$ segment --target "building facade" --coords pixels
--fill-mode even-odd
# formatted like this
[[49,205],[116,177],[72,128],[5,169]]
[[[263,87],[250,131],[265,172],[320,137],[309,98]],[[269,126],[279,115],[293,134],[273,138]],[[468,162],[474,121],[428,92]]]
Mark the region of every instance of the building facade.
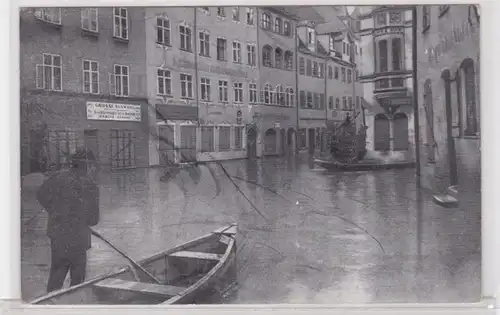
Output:
[[360,80],[363,84],[364,94],[366,102],[365,116],[367,127],[367,148],[371,151],[387,156],[408,160],[414,160],[414,132],[412,94],[412,18],[411,8],[404,6],[379,6],[373,8],[367,13],[357,15],[361,22],[359,33],[361,39],[362,61]]
[[[252,107],[251,114],[252,123],[248,129],[248,136],[250,155],[263,156],[294,154],[296,150],[297,108],[296,93],[297,89],[296,66],[297,61],[296,32],[297,18],[282,8],[270,7],[259,7],[257,11],[258,26],[257,41],[259,56],[258,62],[260,83],[259,88],[259,102]],[[255,149],[251,144],[256,143]]]
[[144,27],[144,10],[137,8],[39,8],[35,9],[21,9],[20,14],[20,70],[21,138],[22,174],[62,168],[77,146],[85,146],[93,150],[102,168],[116,169],[149,166],[147,141],[148,137],[148,122],[145,78]]
[[[417,31],[419,36],[417,40],[418,49],[417,54],[418,62],[419,118],[421,185],[438,193],[449,192],[462,202],[477,207],[480,202],[480,108],[479,80],[480,60],[479,9],[474,5],[435,5],[433,6],[419,6],[417,10]],[[460,194],[457,198],[457,190]]]

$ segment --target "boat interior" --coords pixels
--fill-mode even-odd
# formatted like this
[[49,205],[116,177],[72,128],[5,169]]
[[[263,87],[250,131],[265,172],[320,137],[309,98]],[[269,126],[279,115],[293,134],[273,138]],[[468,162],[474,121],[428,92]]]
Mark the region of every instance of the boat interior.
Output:
[[108,305],[121,304],[161,304],[192,303],[196,302],[196,295],[206,295],[213,291],[221,290],[224,283],[219,277],[230,278],[236,277],[235,267],[230,265],[235,264],[235,242],[234,238],[236,227],[220,234],[216,231],[204,237],[200,238],[153,256],[139,263],[147,272],[131,265],[114,273],[91,280],[76,286],[49,294],[32,302],[32,304],[104,304]]

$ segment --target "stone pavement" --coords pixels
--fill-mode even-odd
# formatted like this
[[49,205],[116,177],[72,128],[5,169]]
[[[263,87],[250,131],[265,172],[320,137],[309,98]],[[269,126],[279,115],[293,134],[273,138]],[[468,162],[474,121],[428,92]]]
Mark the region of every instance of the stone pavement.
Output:
[[[332,173],[315,167],[312,160],[295,158],[271,158],[255,161],[226,161],[223,165],[241,190],[254,203],[254,209],[215,163],[200,167],[201,175],[198,185],[185,169],[174,179],[166,183],[159,180],[163,173],[161,169],[140,169],[103,175],[101,181],[101,221],[96,229],[137,260],[214,230],[228,223],[237,222],[239,226],[238,248],[239,256],[238,292],[232,303],[356,303],[389,302],[466,302],[480,300],[480,209],[469,204],[466,209],[446,209],[433,204],[431,196],[417,189],[413,169],[372,172]],[[50,259],[47,239],[45,233],[46,216],[33,198],[35,188],[27,188],[23,190],[22,279],[22,297],[28,300],[44,293]],[[89,253],[88,275],[92,277],[125,265],[125,260],[97,239],[93,239],[93,247]],[[207,166],[215,170],[216,178],[210,176]]]

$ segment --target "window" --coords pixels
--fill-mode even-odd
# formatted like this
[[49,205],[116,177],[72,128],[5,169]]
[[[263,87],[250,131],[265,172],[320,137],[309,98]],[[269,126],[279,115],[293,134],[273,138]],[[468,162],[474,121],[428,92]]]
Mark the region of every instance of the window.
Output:
[[250,83],[249,86],[249,103],[257,103],[257,85],[254,83]]
[[340,109],[340,98],[338,97],[336,97],[335,103],[335,107],[336,109]]
[[171,44],[170,39],[171,32],[170,25],[170,21],[167,19],[163,17],[157,17],[157,43],[164,45],[169,45]]
[[283,66],[283,54],[281,49],[280,48],[276,48],[275,53],[275,67],[281,69]]
[[307,59],[306,64],[307,64],[306,71],[306,75],[308,76],[312,76],[312,61],[309,59]]
[[324,74],[325,70],[324,71],[325,64],[323,63],[319,63],[319,78],[324,78],[325,72]]
[[213,152],[214,150],[214,127],[212,126],[202,126],[201,128],[202,142],[201,140],[202,145],[201,152]]
[[169,70],[161,69],[157,69],[157,82],[158,86],[157,87],[157,91],[158,95],[169,96],[171,95],[172,91],[171,83],[172,85],[171,77],[171,73]]
[[234,128],[235,132],[235,136],[234,141],[235,139],[234,148],[236,150],[241,150],[243,146],[243,133],[244,127],[240,127],[238,126]]
[[300,57],[299,60],[299,74],[301,75],[305,75],[305,61],[304,57]]
[[344,95],[342,98],[342,109],[345,110],[347,109],[347,99]]
[[241,63],[241,44],[238,42],[233,42],[232,47],[233,45],[233,62],[237,63]]
[[225,17],[226,16],[225,13],[225,8],[223,7],[218,7],[217,10],[217,15],[221,17]]
[[356,108],[359,109],[360,107],[360,97],[358,96],[356,96]]
[[276,104],[278,105],[282,105],[282,106],[286,104],[285,95],[284,90],[283,92],[283,87],[280,85],[279,84],[276,88]]
[[205,101],[211,101],[211,84],[210,79],[206,78],[201,78],[200,87],[201,85],[201,99]]
[[350,56],[350,45],[348,42],[346,45],[346,52],[347,56]]
[[402,21],[402,16],[401,12],[390,12],[389,15],[389,20],[390,24],[400,24]]
[[49,167],[54,167],[58,169],[67,164],[71,155],[75,153],[77,148],[83,146],[83,139],[79,137],[77,132],[74,130],[69,128],[65,130],[49,130],[48,134],[48,138],[45,143],[45,147],[47,154],[47,163]]
[[423,32],[425,32],[430,26],[431,21],[430,20],[430,7],[429,5],[426,5],[422,6],[422,24]]
[[135,135],[134,131],[128,130],[111,130],[110,134],[111,146],[111,154],[110,158],[111,162],[111,167],[115,169],[133,167],[135,166]]
[[262,28],[265,29],[270,29],[271,22],[270,19],[270,15],[266,13],[263,13],[262,16]]
[[379,52],[379,72],[384,72],[388,71],[388,59],[387,40],[382,40],[378,42]]
[[347,71],[347,81],[348,83],[352,83],[352,71],[353,70],[349,69]]
[[325,94],[321,93],[319,95],[319,109],[325,109]]
[[400,38],[396,38],[392,40],[392,70],[401,70],[401,62],[402,60],[401,55],[402,49],[401,40]]
[[82,8],[81,11],[81,26],[84,30],[92,32],[98,32],[98,8]]
[[386,25],[387,23],[387,17],[386,12],[382,12],[382,13],[377,14],[377,24],[380,26]]
[[282,32],[282,22],[281,18],[277,17],[275,19],[274,31],[277,33],[281,34]]
[[302,90],[299,93],[299,98],[300,108],[306,108],[306,92]]
[[228,81],[223,80],[219,80],[218,82],[219,92],[219,102],[228,102]]
[[294,90],[291,88],[287,88],[286,91],[286,100],[285,105],[289,107],[293,107],[294,105],[294,99],[295,95],[294,94]]
[[192,32],[190,26],[181,25],[179,26],[180,34],[180,49],[183,50],[190,52],[192,51]]
[[256,49],[255,45],[247,45],[247,64],[251,66],[255,66],[256,64]]
[[333,70],[332,66],[328,66],[328,77],[329,79],[333,79]]
[[329,38],[329,49],[330,51],[334,51],[335,50],[334,43],[334,39],[331,35]]
[[314,42],[314,30],[310,28],[308,28],[308,44],[313,44]]
[[184,98],[193,98],[193,88],[192,75],[184,74],[180,74],[181,88],[181,97]]
[[252,8],[247,8],[246,11],[246,23],[249,25],[253,25],[254,23],[254,9]]
[[218,151],[229,151],[230,149],[230,127],[228,126],[220,126],[219,129],[219,136]]
[[348,97],[348,108],[351,109],[353,108],[352,99],[352,97]]
[[263,57],[263,65],[267,67],[272,67],[272,62],[271,58],[272,54],[272,47],[268,45],[265,45],[263,48],[262,59]]
[[99,64],[97,61],[83,60],[83,93],[99,94]]
[[313,108],[318,109],[320,108],[320,97],[319,93],[313,93],[313,98],[314,104]]
[[264,88],[263,94],[264,103],[267,104],[271,104],[272,102],[273,96],[273,92],[272,94],[271,88],[269,84],[266,84]]
[[334,98],[333,96],[329,96],[328,109],[331,110],[333,109],[334,103]]
[[36,13],[35,14],[37,18],[46,22],[59,25],[61,24],[61,10],[60,8],[56,8],[50,7],[52,8],[45,8],[37,9]]
[[335,70],[334,74],[334,78],[338,80],[339,78],[339,69],[336,65],[334,69]]
[[210,36],[208,33],[204,32],[200,32],[199,35],[200,47],[200,51],[199,53],[201,56],[210,57]]
[[313,96],[312,92],[308,91],[307,92],[307,108],[313,108]]
[[346,54],[346,44],[347,43],[343,42],[343,54]]
[[240,21],[240,8],[238,7],[233,7],[232,12],[232,17],[233,21]]
[[126,40],[128,40],[128,12],[126,8],[114,8],[114,37]]
[[284,23],[284,35],[287,36],[291,36],[292,34],[291,30],[291,26],[290,22],[286,21]]
[[234,102],[239,103],[243,103],[243,83],[233,83],[234,98]]
[[41,89],[57,91],[62,91],[62,64],[60,55],[46,54],[42,54],[43,61],[43,65],[36,65],[37,88]]
[[341,71],[342,75],[342,82],[346,82],[346,69],[342,67]]
[[226,53],[227,49],[227,43],[226,39],[218,38],[217,41],[217,60],[222,61],[226,61],[227,59]]
[[125,96],[125,97],[129,95],[129,67],[127,66],[114,64],[114,73],[111,77],[110,88],[111,93],[117,96]]
[[285,69],[289,70],[293,70],[293,56],[292,52],[288,51],[285,52],[285,58],[284,56],[285,62]]
[[313,67],[312,72],[313,77],[317,77],[319,76],[318,71],[318,64],[315,60],[313,63]]

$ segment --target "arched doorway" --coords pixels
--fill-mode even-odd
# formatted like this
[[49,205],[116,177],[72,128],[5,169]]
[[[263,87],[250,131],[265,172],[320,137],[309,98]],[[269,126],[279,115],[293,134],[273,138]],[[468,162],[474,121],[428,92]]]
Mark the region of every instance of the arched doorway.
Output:
[[264,143],[264,151],[266,155],[272,155],[276,154],[277,146],[277,135],[276,131],[272,128],[266,130],[265,134]]
[[465,117],[465,126],[464,135],[469,136],[476,136],[479,130],[478,129],[479,124],[478,120],[476,100],[476,78],[474,66],[474,61],[469,58],[463,61],[460,67],[462,74],[462,82],[461,86],[463,91],[462,98],[464,103],[462,107],[464,108]]
[[442,72],[441,77],[444,83],[445,101],[446,132],[446,137],[447,151],[450,180],[450,185],[456,185],[458,182],[458,177],[457,158],[455,145],[455,141],[453,137],[453,117],[451,94],[451,72],[447,69]]
[[281,129],[280,132],[280,145],[281,155],[285,155],[286,153],[286,134],[285,129]]
[[390,151],[390,126],[388,117],[384,114],[380,113],[375,116],[374,121],[374,151]]
[[289,128],[287,132],[287,141],[288,153],[290,154],[294,154],[296,146],[295,131],[293,128]]
[[394,146],[393,151],[404,151],[408,150],[409,146],[408,133],[408,118],[406,114],[402,113],[396,113],[394,116]]
[[255,127],[249,127],[247,133],[247,158],[251,159],[256,157],[257,155],[257,132]]

